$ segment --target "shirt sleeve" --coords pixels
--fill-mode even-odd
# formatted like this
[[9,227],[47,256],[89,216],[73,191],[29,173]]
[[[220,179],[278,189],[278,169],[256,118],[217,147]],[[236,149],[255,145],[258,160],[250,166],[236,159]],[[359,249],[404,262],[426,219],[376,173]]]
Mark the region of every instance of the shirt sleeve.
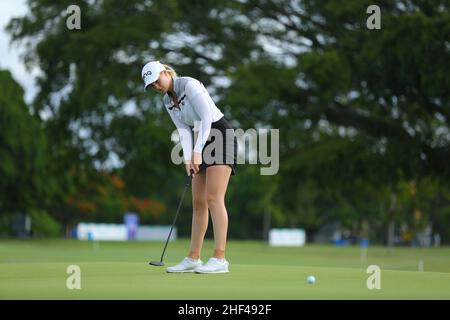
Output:
[[180,139],[183,151],[184,160],[186,161],[190,161],[192,157],[192,137],[191,128],[186,124],[180,121],[176,115],[174,115],[172,111],[168,110],[167,110],[172,120],[177,128],[178,132],[180,136]]
[[189,83],[186,89],[186,95],[195,111],[200,118],[200,123],[198,137],[193,150],[198,153],[202,153],[202,150],[209,136],[211,128],[212,118],[210,107],[210,101],[211,99],[208,93],[204,87],[199,81],[193,81]]

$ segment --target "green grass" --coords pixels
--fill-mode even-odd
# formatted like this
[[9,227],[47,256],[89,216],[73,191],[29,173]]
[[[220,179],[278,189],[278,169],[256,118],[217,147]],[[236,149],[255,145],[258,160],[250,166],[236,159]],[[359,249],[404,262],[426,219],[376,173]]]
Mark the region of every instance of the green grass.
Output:
[[[369,247],[366,261],[362,261],[360,248],[311,245],[299,248],[275,248],[261,242],[249,241],[229,241],[227,257],[230,262],[230,274],[167,274],[164,267],[153,267],[148,265],[148,260],[159,260],[163,242],[104,242],[96,243],[67,240],[35,240],[31,241],[9,240],[0,240],[0,299],[260,299],[264,300],[293,299],[450,299],[450,248],[396,248],[390,251],[383,247]],[[179,240],[169,244],[165,259],[166,265],[174,264],[184,257],[189,247],[188,240]],[[69,276],[66,272],[68,265],[78,265],[81,269],[81,290],[67,290],[66,281]],[[369,276],[365,269],[370,265],[378,265],[381,269],[381,290],[367,290],[366,281]],[[213,242],[207,241],[204,247],[203,259],[207,260],[213,248]],[[310,285],[306,282],[307,275],[315,275],[316,284]],[[418,272],[419,260],[423,260],[424,272]]]

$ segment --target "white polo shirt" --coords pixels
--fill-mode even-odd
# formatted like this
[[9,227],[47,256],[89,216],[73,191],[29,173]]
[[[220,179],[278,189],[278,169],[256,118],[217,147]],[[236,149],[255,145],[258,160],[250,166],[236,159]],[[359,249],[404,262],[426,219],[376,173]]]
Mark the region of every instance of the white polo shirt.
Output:
[[[179,109],[174,105],[172,100],[168,93],[164,94],[163,101],[166,109],[179,132],[185,160],[191,160],[192,155],[192,151],[201,153],[204,146],[209,136],[211,128],[211,123],[220,120],[224,115],[217,107],[202,83],[195,79],[190,77],[175,77],[173,87],[178,99]],[[194,148],[192,148],[193,142],[192,130],[196,123],[199,123],[199,131],[197,140]]]

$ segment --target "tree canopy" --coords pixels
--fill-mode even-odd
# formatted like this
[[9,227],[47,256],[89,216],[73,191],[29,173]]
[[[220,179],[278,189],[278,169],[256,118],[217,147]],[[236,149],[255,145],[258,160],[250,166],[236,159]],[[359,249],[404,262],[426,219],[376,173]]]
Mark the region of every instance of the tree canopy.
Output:
[[[244,216],[247,222],[239,226],[230,224],[230,234],[238,236],[260,236],[267,207],[273,224],[303,226],[314,232],[328,221],[337,220],[349,225],[359,225],[366,220],[382,228],[396,217],[412,216],[419,206],[429,213],[422,216],[420,225],[432,222],[440,232],[446,233],[437,221],[448,223],[448,183],[450,179],[449,159],[450,79],[450,0],[430,1],[417,0],[377,1],[381,11],[381,29],[369,30],[366,25],[370,0],[327,1],[303,0],[182,1],[178,0],[128,1],[78,1],[81,11],[81,30],[68,30],[66,25],[68,1],[28,0],[29,12],[25,16],[13,19],[7,27],[14,40],[28,47],[25,63],[43,70],[38,80],[39,92],[30,109],[45,134],[58,177],[67,177],[68,168],[86,173],[91,181],[97,181],[99,172],[105,170],[121,176],[129,196],[156,199],[168,205],[166,212],[176,204],[176,192],[183,170],[175,168],[170,161],[172,123],[162,107],[161,97],[143,92],[140,70],[145,62],[155,59],[174,66],[179,74],[196,77],[207,86],[217,105],[239,128],[274,128],[280,130],[280,170],[276,177],[261,177],[253,165],[242,165],[229,193],[231,219]],[[74,184],[68,178],[59,182],[66,195],[76,192],[82,184]],[[392,196],[402,200],[405,206],[390,207]],[[412,183],[418,188],[416,195],[406,191]],[[189,230],[188,219],[181,221],[181,230]],[[68,204],[62,200],[56,212]],[[252,188],[245,188],[247,181],[252,181]],[[435,201],[439,192],[439,206]],[[378,240],[385,236],[377,233]]]

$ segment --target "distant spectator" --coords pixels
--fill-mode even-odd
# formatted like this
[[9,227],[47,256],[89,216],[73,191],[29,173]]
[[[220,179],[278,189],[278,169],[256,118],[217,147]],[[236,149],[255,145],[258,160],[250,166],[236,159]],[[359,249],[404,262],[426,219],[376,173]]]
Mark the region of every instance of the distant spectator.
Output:
[[439,233],[434,233],[433,236],[433,243],[435,247],[436,247],[440,246],[441,238]]

